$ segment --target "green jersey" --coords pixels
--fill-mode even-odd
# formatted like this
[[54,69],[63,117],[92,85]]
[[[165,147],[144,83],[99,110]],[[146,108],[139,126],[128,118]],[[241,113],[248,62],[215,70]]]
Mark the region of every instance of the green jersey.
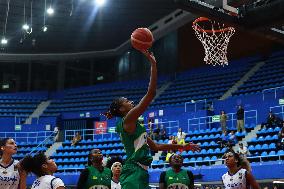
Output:
[[161,175],[160,179],[160,183],[164,183],[165,188],[168,189],[188,189],[193,188],[194,183],[193,178],[193,176],[191,172],[182,169],[181,171],[177,173],[172,170],[174,169],[170,169],[165,172],[162,172]]
[[122,142],[124,146],[124,148],[126,152],[127,158],[125,162],[125,164],[132,163],[136,164],[139,163],[143,165],[149,166],[151,163],[153,159],[150,153],[149,147],[147,143],[147,135],[145,127],[143,126],[138,122],[136,124],[136,128],[134,133],[130,134],[125,131],[123,127],[123,123],[124,119],[123,119],[117,124],[116,131],[120,136]]
[[111,189],[111,174],[112,174],[110,169],[108,168],[104,168],[102,172],[101,172],[94,167],[92,166],[90,166],[87,168],[89,172],[87,181],[86,185],[85,185],[87,189]]

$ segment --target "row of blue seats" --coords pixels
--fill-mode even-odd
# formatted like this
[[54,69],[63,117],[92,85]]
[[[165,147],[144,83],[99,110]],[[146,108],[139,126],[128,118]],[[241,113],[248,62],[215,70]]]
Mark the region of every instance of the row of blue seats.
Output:
[[278,135],[276,134],[272,136],[269,135],[265,137],[261,136],[257,138],[252,138],[250,142],[249,140],[249,143],[256,143],[269,141],[278,140]]
[[58,150],[68,150],[83,149],[92,149],[97,148],[101,149],[106,148],[114,148],[123,147],[123,144],[121,143],[113,143],[115,144],[110,143],[108,144],[100,144],[96,145],[98,144],[90,145],[85,145],[69,146],[59,147]]
[[[75,152],[65,152],[67,151],[63,152],[54,153],[52,156],[56,157],[69,156],[87,156],[89,153],[89,151]],[[103,155],[104,154],[125,154],[125,153],[124,149],[115,149],[111,150],[103,150],[101,151]]]
[[262,145],[258,144],[254,146],[255,145],[249,145],[248,150],[251,151],[258,151],[272,149],[276,149],[276,144],[274,143],[270,143],[272,144],[264,144]]
[[264,134],[273,133],[277,133],[281,130],[280,127],[275,127],[274,129],[270,127],[271,128],[266,128],[268,129],[264,128],[257,132],[257,134],[259,134],[266,133]]

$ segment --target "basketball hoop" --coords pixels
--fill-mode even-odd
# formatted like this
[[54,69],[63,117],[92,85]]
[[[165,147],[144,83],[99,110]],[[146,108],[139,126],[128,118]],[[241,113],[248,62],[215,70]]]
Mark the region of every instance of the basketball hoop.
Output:
[[210,64],[214,66],[218,65],[222,65],[223,66],[228,65],[227,54],[227,49],[230,38],[235,32],[235,29],[232,27],[225,27],[224,24],[222,26],[217,22],[211,20],[205,17],[201,17],[196,19],[193,23],[193,28],[197,37],[201,42],[205,50],[205,55],[204,60],[206,64]]

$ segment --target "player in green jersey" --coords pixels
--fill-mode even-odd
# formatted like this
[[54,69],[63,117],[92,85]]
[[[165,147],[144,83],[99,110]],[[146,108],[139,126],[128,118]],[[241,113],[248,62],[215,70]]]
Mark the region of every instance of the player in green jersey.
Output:
[[122,189],[144,189],[149,188],[149,177],[147,169],[150,164],[151,166],[152,159],[153,159],[149,152],[150,149],[154,151],[160,151],[177,150],[181,149],[186,150],[193,150],[191,151],[199,150],[199,146],[191,143],[183,145],[169,144],[157,144],[150,138],[147,135],[145,127],[141,125],[138,121],[139,116],[143,114],[152,101],[156,94],[157,80],[157,67],[155,58],[153,54],[148,51],[144,51],[143,53],[148,59],[151,64],[151,73],[150,80],[147,92],[145,96],[141,100],[138,105],[134,106],[133,102],[123,97],[114,100],[110,106],[108,113],[103,114],[109,119],[113,117],[122,117],[121,121],[117,125],[116,130],[120,137],[125,149],[127,157],[124,165],[122,171],[120,178]]
[[169,164],[170,162],[171,167],[169,170],[162,172],[160,176],[159,187],[161,189],[194,189],[194,179],[193,175],[191,171],[182,169],[183,163],[183,158],[182,156],[177,154],[173,154],[169,159]]
[[98,149],[94,149],[89,153],[88,160],[88,167],[81,172],[77,186],[78,189],[111,189],[111,170],[108,168],[102,166],[103,155],[102,155],[100,150]]

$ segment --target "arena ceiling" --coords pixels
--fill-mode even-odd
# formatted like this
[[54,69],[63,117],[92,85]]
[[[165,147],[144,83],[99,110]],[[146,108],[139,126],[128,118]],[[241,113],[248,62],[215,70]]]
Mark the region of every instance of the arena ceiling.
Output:
[[[8,40],[8,44],[2,46],[2,52],[9,53],[45,53],[70,52],[93,51],[97,51],[116,48],[124,42],[129,39],[131,32],[138,27],[146,27],[174,11],[177,7],[173,0],[107,0],[105,5],[99,8],[95,4],[95,0],[16,0],[7,0],[5,1],[0,1],[0,27],[1,37],[5,36]],[[45,24],[48,28],[46,32],[42,31],[44,24],[45,1],[47,9],[51,4],[55,11],[53,16],[45,15]],[[30,35],[21,28],[25,21],[30,26],[32,21],[32,32]],[[10,2],[5,34],[5,27],[7,8],[7,2]]]
[[[177,2],[185,2],[185,0],[106,0],[106,4],[101,7],[96,6],[95,0],[6,0],[0,2],[0,25],[1,39],[4,35],[8,40],[8,44],[4,45],[0,45],[1,53],[61,53],[70,52],[99,51],[113,49],[119,46],[129,39],[131,32],[138,27],[147,27],[153,24],[157,21],[173,12],[178,8],[187,10],[196,15],[206,13],[206,9],[202,5],[200,11],[196,11],[200,7],[188,6]],[[272,26],[264,29],[260,28],[257,32],[262,33],[273,39],[281,39],[283,43],[284,29],[283,19],[277,22],[276,31],[271,31]],[[214,6],[219,7],[222,0],[193,0],[190,2],[202,2],[210,4],[215,1]],[[244,3],[261,2],[269,2],[265,0],[243,0],[234,6],[241,7]],[[22,27],[24,23],[32,26],[32,31],[29,35]],[[248,25],[252,23],[256,23],[261,26],[269,24],[269,21],[259,22],[250,19]],[[44,11],[51,6],[55,9],[54,15],[50,16]],[[207,13],[210,15],[217,11],[209,9]],[[48,30],[44,33],[42,29],[45,24]],[[230,4],[238,1],[228,0]],[[7,11],[9,1],[9,10],[7,18]],[[275,8],[271,7],[271,14]],[[277,0],[271,0],[272,3]],[[279,7],[281,13],[281,8]]]

